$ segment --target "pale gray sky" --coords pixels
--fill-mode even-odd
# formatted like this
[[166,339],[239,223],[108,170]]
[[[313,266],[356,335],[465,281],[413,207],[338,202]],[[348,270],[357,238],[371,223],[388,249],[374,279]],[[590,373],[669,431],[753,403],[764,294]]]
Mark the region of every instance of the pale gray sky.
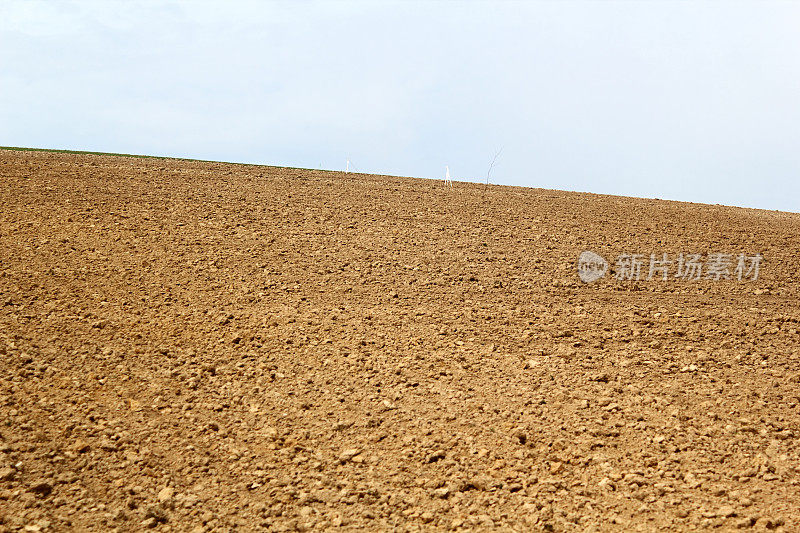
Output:
[[483,181],[494,152],[503,149],[490,178],[497,183],[800,211],[800,2],[753,2],[371,2],[29,1],[0,2],[0,145],[122,152],[343,170],[347,157],[359,171],[440,178],[448,164],[455,179]]

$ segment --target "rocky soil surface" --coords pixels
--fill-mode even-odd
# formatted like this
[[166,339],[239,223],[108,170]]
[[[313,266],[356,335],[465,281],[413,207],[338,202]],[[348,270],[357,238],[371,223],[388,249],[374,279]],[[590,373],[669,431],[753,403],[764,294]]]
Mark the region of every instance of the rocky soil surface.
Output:
[[[458,183],[451,190],[438,181],[269,167],[141,158],[0,151],[0,531],[195,531],[440,530],[577,531],[800,531],[800,255],[800,214],[531,189]],[[730,279],[646,279],[650,255],[731,253]],[[580,282],[575,262],[582,250],[593,250],[612,263],[606,276],[591,285]],[[641,280],[617,280],[619,254],[645,255]],[[758,279],[737,279],[734,270],[738,254],[763,256]]]

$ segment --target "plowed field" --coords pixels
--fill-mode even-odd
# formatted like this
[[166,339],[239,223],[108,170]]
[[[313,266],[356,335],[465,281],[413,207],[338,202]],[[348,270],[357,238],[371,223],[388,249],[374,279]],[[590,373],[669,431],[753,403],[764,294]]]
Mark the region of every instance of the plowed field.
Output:
[[[127,157],[0,151],[0,531],[163,531],[466,530],[567,531],[800,530],[800,214],[467,183],[445,188],[440,181],[271,167]],[[700,254],[707,267],[714,253],[731,254],[727,278],[676,279],[678,254]],[[586,285],[578,278],[577,258],[584,249],[598,253],[611,264],[604,278]],[[624,279],[616,260],[623,253],[643,256],[640,280]],[[736,274],[738,255],[763,257],[757,280]],[[649,276],[650,254],[674,260],[667,277]]]

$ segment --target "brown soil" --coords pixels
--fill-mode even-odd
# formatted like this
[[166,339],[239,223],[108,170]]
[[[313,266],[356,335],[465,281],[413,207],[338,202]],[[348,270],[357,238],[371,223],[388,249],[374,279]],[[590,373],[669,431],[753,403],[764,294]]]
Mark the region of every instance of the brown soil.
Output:
[[[438,181],[269,167],[103,156],[0,151],[0,531],[129,530],[183,531],[364,529],[369,530],[660,530],[800,530],[800,309],[798,302],[800,215],[716,206],[459,183],[450,191]],[[586,248],[611,259],[623,253],[761,253],[764,259],[758,281],[617,281],[610,276],[586,286],[577,279],[576,258]]]

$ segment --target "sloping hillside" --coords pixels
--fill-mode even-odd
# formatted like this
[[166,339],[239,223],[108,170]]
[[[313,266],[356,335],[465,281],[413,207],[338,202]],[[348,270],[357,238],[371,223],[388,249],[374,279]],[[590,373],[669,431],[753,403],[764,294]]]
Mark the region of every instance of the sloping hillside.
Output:
[[[145,526],[165,531],[366,529],[371,530],[594,530],[755,528],[791,531],[800,527],[800,308],[798,301],[800,214],[542,190],[458,183],[451,189],[431,180],[215,163],[0,150],[0,526],[0,530],[138,530]],[[610,263],[604,278],[582,284],[575,263],[583,250],[594,251]],[[688,265],[702,263],[699,280],[686,279]],[[660,262],[649,280],[652,253]]]

